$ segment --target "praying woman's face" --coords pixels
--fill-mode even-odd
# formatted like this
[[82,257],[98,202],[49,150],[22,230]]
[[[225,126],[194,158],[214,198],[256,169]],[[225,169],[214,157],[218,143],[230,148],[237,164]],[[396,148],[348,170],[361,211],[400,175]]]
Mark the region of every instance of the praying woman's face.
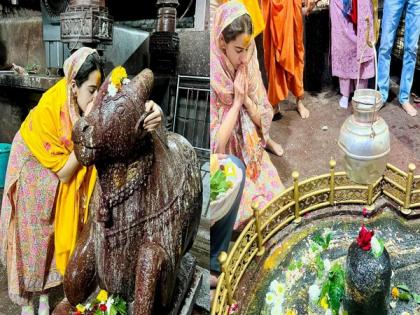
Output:
[[85,112],[89,105],[94,99],[100,86],[101,82],[101,75],[99,70],[95,70],[90,73],[88,79],[82,83],[80,87],[77,87],[76,83],[72,82],[73,93],[76,97],[79,108],[84,112]]
[[237,35],[235,39],[230,41],[229,43],[226,43],[222,37],[221,41],[221,45],[220,43],[222,49],[233,66],[236,71],[240,65],[247,63],[248,59],[248,51],[250,47],[252,36],[246,33],[242,33]]

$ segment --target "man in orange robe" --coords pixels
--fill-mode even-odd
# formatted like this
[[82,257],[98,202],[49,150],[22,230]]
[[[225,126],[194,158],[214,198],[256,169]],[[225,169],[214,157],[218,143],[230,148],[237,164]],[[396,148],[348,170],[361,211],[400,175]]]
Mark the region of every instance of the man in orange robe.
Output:
[[[262,0],[262,7],[264,19],[266,23],[263,42],[264,46],[264,60],[268,78],[268,98],[271,104],[275,107],[281,101],[287,98],[289,89],[296,98],[297,109],[302,118],[309,118],[309,112],[303,104],[304,91],[303,84],[304,55],[303,34],[302,9],[302,0]],[[315,3],[310,0],[306,0],[307,13],[309,13]]]

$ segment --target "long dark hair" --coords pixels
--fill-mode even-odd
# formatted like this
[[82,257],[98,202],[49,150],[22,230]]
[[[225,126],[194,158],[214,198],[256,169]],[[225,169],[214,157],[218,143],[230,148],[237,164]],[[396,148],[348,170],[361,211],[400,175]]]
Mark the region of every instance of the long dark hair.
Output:
[[244,14],[237,18],[222,31],[222,34],[225,42],[228,43],[233,40],[239,35],[243,33],[250,35],[254,34],[253,33],[253,28],[251,18],[248,14]]
[[84,82],[88,80],[90,73],[96,70],[100,71],[101,77],[101,83],[103,82],[104,78],[104,74],[103,70],[102,63],[98,54],[97,53],[93,53],[89,55],[88,56],[85,61],[80,68],[75,77],[75,79],[77,87],[80,87]]

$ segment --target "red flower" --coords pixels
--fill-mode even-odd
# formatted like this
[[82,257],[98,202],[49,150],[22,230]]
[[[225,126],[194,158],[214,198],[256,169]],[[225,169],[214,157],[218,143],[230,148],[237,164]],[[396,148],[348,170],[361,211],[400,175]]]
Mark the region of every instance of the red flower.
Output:
[[76,315],[81,315],[83,314],[79,311],[77,311],[72,314]]
[[365,217],[369,216],[368,215],[367,209],[365,208],[363,208],[362,211],[362,215]]
[[374,233],[373,229],[372,231],[367,230],[363,224],[362,227],[357,238],[357,242],[359,246],[362,250],[369,251],[371,248],[371,238],[373,237]]
[[101,304],[99,308],[101,310],[99,311],[105,312],[107,310],[107,306],[105,304]]
[[232,304],[230,307],[229,305],[228,314],[233,314],[237,312],[239,307],[240,306],[236,303]]

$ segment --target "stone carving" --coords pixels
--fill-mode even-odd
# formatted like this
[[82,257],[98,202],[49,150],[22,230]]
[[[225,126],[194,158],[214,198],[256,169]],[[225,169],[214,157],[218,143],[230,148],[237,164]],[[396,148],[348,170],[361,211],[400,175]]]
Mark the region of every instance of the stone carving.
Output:
[[64,283],[65,295],[73,305],[84,302],[98,285],[109,292],[120,295],[129,302],[134,301],[134,314],[163,314],[170,311],[171,303],[181,259],[192,245],[197,232],[201,213],[202,188],[199,164],[193,148],[182,136],[172,133],[157,132],[149,133],[143,129],[143,121],[149,115],[145,111],[145,102],[148,98],[153,84],[153,73],[146,68],[113,97],[107,94],[108,80],[101,87],[92,112],[78,121],[74,128],[73,137],[77,157],[85,165],[95,164],[98,171],[98,180],[91,203],[91,222],[82,232],[76,248],[67,268]]

